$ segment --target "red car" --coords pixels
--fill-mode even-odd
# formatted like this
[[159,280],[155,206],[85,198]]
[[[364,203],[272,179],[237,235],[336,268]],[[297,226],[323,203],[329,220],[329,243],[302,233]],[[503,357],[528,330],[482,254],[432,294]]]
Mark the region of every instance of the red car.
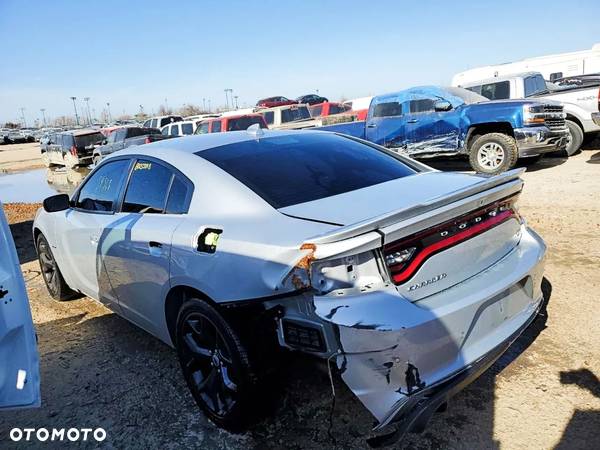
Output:
[[298,104],[298,101],[289,99],[285,97],[281,96],[275,96],[263,99],[262,99],[257,102],[257,106],[269,108],[272,107],[282,106],[294,104]]
[[234,115],[211,119],[206,120],[201,122],[196,129],[195,134],[201,134],[221,132],[232,131],[240,131],[245,130],[252,125],[259,124],[260,128],[268,128],[263,116],[260,114],[244,114],[240,115]]
[[323,103],[312,105],[308,107],[311,115],[311,117],[323,117],[332,115],[337,114],[346,113],[351,111],[351,107],[347,105],[341,103],[331,102],[323,102]]

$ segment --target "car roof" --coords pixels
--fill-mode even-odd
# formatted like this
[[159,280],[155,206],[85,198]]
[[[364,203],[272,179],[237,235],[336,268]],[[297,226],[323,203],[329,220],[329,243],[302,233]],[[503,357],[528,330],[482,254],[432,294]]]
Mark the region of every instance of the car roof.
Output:
[[75,136],[79,136],[91,134],[100,133],[100,130],[96,129],[78,129],[76,130],[66,131],[62,134],[67,134]]
[[[191,154],[218,147],[257,139],[257,134],[247,131],[232,131],[221,133],[212,133],[197,135],[190,135],[185,137],[159,141],[141,146],[130,147],[114,154],[117,155],[142,155],[153,156],[168,162],[170,155],[177,152],[187,154]],[[273,130],[261,129],[262,135],[258,139],[267,139],[271,137],[313,133],[323,133],[319,131],[297,130]]]
[[463,83],[460,87],[466,86],[470,86],[483,84],[487,84],[495,82],[499,82],[509,80],[515,78],[523,78],[531,76],[542,75],[538,72],[531,71],[527,72],[521,72],[515,73],[494,77],[492,77],[476,81],[472,81],[467,83]]

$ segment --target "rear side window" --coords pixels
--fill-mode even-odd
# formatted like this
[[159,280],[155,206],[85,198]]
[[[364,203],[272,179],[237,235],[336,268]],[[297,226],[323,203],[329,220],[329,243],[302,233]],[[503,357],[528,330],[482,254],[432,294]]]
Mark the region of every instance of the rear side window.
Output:
[[479,93],[490,100],[502,99],[506,99],[510,98],[510,87],[508,79],[507,81],[486,84],[482,85],[479,92],[470,88],[468,89],[474,92]]
[[182,214],[187,213],[189,204],[189,198],[190,194],[187,183],[182,180],[179,176],[175,176],[172,183],[167,203],[166,212],[168,214]]
[[151,127],[153,128],[157,128],[157,125],[158,119],[152,119],[151,123]]
[[251,117],[243,117],[229,120],[227,126],[227,131],[240,131],[245,130],[252,125],[259,124],[261,128],[265,128],[264,127],[263,121],[261,117]]
[[120,188],[126,175],[130,160],[119,160],[112,162],[108,162],[94,172],[80,190],[76,204],[78,208],[91,211],[113,211],[119,196]]
[[221,132],[221,121],[219,120],[217,120],[212,122],[211,133]]
[[170,129],[170,135],[175,136],[179,136],[179,125],[172,125]]
[[310,114],[307,107],[293,107],[288,109],[281,109],[281,122],[284,123],[300,120],[306,119],[310,119]]
[[394,102],[379,103],[374,106],[373,111],[373,117],[386,117],[399,116],[403,114],[402,104],[396,101],[392,101]]
[[303,135],[293,135],[273,137],[227,145],[198,152],[197,154],[227,172],[256,193],[276,209],[311,201],[359,189],[414,174],[413,170],[391,155],[365,144],[329,133],[307,133]]
[[181,134],[185,135],[189,135],[193,134],[193,124],[189,123],[185,123],[187,124],[181,124]]
[[172,172],[162,165],[152,161],[142,160],[138,160],[135,164],[130,178],[122,208],[122,212],[145,213],[163,213],[172,176]]

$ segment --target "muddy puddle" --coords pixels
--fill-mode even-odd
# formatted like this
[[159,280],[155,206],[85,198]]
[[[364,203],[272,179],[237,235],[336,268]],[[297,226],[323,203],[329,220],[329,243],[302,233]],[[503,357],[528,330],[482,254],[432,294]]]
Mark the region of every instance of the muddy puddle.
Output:
[[59,193],[63,193],[70,194],[80,184],[91,170],[87,168],[68,169],[62,168],[60,169],[39,169],[4,175],[0,173],[0,201],[4,203],[13,203],[22,202],[27,203],[40,202],[49,196]]

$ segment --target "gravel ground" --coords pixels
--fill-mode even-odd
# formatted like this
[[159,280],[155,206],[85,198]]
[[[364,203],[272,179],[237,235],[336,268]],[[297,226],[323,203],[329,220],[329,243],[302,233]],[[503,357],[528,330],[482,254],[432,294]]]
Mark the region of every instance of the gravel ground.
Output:
[[[337,397],[331,420],[332,396],[325,366],[305,357],[287,355],[262,404],[257,406],[257,415],[267,417],[244,434],[231,434],[214,427],[196,408],[180,374],[175,354],[171,349],[88,298],[61,303],[54,302],[48,296],[40,276],[30,236],[31,222],[37,205],[4,205],[18,246],[39,339],[42,379],[42,408],[0,413],[0,447],[9,447],[8,434],[11,427],[82,428],[103,427],[109,435],[103,445],[109,448],[180,448],[184,447],[238,449],[363,448],[374,420],[338,378],[335,383]],[[467,389],[456,396],[446,412],[436,414],[424,434],[410,436],[395,448],[427,449],[432,448],[495,449],[600,448],[600,330],[598,312],[600,277],[600,145],[594,145],[571,159],[546,158],[525,173],[526,186],[520,203],[523,214],[549,245],[546,291],[551,294],[546,316],[537,321],[496,364]],[[465,170],[466,166],[458,162],[433,162],[440,169]]]

